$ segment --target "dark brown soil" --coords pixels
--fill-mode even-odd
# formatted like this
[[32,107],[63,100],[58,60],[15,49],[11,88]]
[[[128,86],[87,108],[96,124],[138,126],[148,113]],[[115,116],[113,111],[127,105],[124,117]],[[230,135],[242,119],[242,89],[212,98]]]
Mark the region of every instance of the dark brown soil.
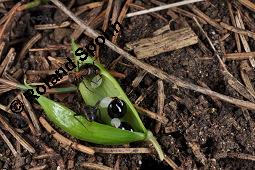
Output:
[[[209,97],[189,90],[178,88],[173,84],[164,83],[166,97],[164,110],[169,122],[166,126],[162,126],[160,131],[156,136],[165,153],[179,166],[186,169],[254,169],[255,161],[227,157],[216,159],[219,153],[233,152],[254,155],[255,151],[254,124],[254,111],[250,111],[251,120],[248,122],[240,108],[221,101],[220,105]],[[119,169],[123,170],[128,169],[172,169],[164,162],[160,162],[156,155],[143,154],[127,155],[98,154],[90,156],[74,150],[61,147],[57,141],[46,131],[37,138],[41,141],[37,142],[32,138],[27,124],[18,117],[12,117],[1,112],[7,118],[15,120],[10,122],[13,127],[24,130],[22,136],[30,142],[36,149],[36,154],[30,155],[27,150],[22,150],[21,160],[17,161],[4,141],[0,140],[0,169],[14,169],[18,167],[24,169],[47,164],[49,169],[57,169],[58,161],[62,159],[67,168],[68,160],[74,160],[75,169],[81,169],[80,164],[84,162],[101,163],[110,167],[114,167],[118,158],[120,162]],[[236,91],[229,86],[223,77],[217,58],[213,56],[213,51],[204,37],[192,19],[184,18],[210,51],[211,57],[204,53],[198,44],[170,52],[165,53],[143,60],[150,64],[182,79],[196,84],[203,81],[210,89],[229,96],[244,99]],[[23,45],[34,35],[38,32],[42,33],[42,38],[32,48],[43,48],[49,45],[63,44],[68,45],[70,41],[70,35],[74,30],[70,28],[38,31],[34,29],[34,25],[41,24],[57,23],[61,22],[56,15],[60,15],[58,9],[43,6],[22,12],[22,15],[16,17],[15,23],[12,27],[6,49],[3,56],[5,56],[10,47],[14,47],[18,55]],[[148,73],[138,87],[134,89],[131,85],[133,80],[141,70],[124,59],[115,66],[114,70],[126,74],[126,78],[120,80],[121,85],[133,102],[153,84],[154,90],[149,93],[140,106],[157,113],[157,78]],[[128,42],[151,36],[153,32],[167,24],[163,21],[150,15],[142,15],[123,20],[124,29],[118,39],[118,44],[122,49]],[[71,56],[69,49],[56,51],[30,52],[20,64],[21,69],[27,70],[42,70],[41,58],[49,56],[56,57],[62,57]],[[209,2],[197,3],[196,7],[213,19],[231,23],[225,0],[221,1],[213,0]],[[219,39],[224,35],[207,23],[203,28],[211,39],[218,50],[220,50]],[[100,61],[108,67],[119,55],[105,47],[101,49]],[[46,144],[53,149],[57,155],[49,159],[34,160],[34,156],[45,153],[41,146],[41,142]],[[65,95],[49,95],[56,100],[63,102],[68,106],[73,106],[73,99],[78,97],[76,93]],[[239,61],[227,61],[226,65],[235,78],[241,81]],[[226,54],[236,52],[236,45],[233,31],[225,41]],[[247,29],[254,31],[250,25],[254,24],[255,16],[252,11],[242,6],[238,6],[243,13],[247,13],[253,21],[247,25]],[[140,115],[146,127],[153,132],[156,122],[148,117]],[[1,95],[1,104],[7,105],[16,93],[6,93]],[[189,143],[195,143],[206,160],[204,164],[192,149]],[[83,44],[89,39],[83,34],[78,40],[78,44]],[[132,143],[131,147],[147,147],[147,143]],[[248,38],[251,51],[255,50],[254,39]],[[166,10],[158,13],[167,19],[171,19]],[[30,76],[28,81],[40,81],[40,76]],[[16,141],[6,130],[5,133],[15,146]],[[76,0],[75,7],[88,2]],[[100,146],[82,141],[77,141],[88,146]],[[144,1],[145,7],[150,8],[155,5]],[[59,129],[57,130],[70,139],[76,140]],[[43,114],[39,108],[34,110],[38,116]],[[57,66],[50,65],[49,69],[54,70]],[[9,2],[7,7],[11,8],[13,4]],[[171,129],[168,133],[164,132],[166,128]],[[164,2],[169,3],[177,2],[172,0]],[[181,8],[191,11],[186,6]],[[233,0],[233,5],[239,4]],[[253,84],[254,86],[254,79],[250,77]],[[176,96],[180,98],[180,101],[176,100]],[[22,82],[23,76],[18,80]],[[124,63],[130,66],[123,65]]]

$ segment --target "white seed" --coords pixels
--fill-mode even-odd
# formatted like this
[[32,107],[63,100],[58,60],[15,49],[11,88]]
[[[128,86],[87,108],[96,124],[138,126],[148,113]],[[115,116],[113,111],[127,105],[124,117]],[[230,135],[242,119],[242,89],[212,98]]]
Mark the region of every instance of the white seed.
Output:
[[120,119],[116,118],[113,118],[111,121],[111,125],[117,128],[121,125],[121,123]]
[[108,97],[106,97],[101,100],[99,105],[101,106],[99,107],[106,108],[107,108],[113,99],[114,98]]

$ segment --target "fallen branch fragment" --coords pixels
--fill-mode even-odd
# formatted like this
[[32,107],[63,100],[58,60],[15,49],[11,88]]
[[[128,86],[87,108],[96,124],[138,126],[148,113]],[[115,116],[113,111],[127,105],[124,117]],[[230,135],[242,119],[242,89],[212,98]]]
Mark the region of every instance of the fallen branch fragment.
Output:
[[127,14],[126,17],[126,18],[135,16],[149,13],[163,10],[168,9],[174,7],[185,5],[197,2],[203,1],[205,0],[185,0],[183,1],[174,3],[160,6],[153,8],[144,10],[131,13]]
[[29,169],[30,170],[43,170],[47,168],[49,166],[45,164],[46,165],[36,166]]
[[43,30],[50,29],[63,28],[68,27],[70,24],[71,23],[67,21],[65,22],[64,22],[60,24],[50,24],[36,25],[33,27],[37,30]]
[[175,50],[192,45],[198,43],[198,39],[197,35],[193,32],[191,28],[185,28],[175,31],[170,31],[166,33],[149,38],[140,39],[139,41],[133,42],[126,44],[127,48],[132,49],[134,49],[134,51],[138,59],[141,59],[151,57],[157,55],[161,53]]
[[[157,82],[158,86],[158,93],[157,102],[158,100],[157,104],[158,103],[157,107],[157,111],[159,115],[164,116],[164,108],[165,96],[164,89],[164,85],[162,80],[158,80]],[[160,121],[159,123],[158,121],[155,126],[155,133],[158,133],[160,129],[161,125]]]
[[31,105],[28,100],[27,100],[23,94],[20,94],[22,95],[18,98],[22,101],[23,101],[24,106],[25,104],[26,110],[27,110],[33,124],[36,130],[38,136],[39,135],[41,134],[41,129],[39,125],[38,119]]
[[114,170],[114,169],[107,166],[102,165],[93,163],[85,163],[81,164],[81,166],[87,169],[100,170]]
[[[168,82],[173,83],[178,86],[183,88],[193,90],[209,96],[217,98],[226,102],[232,103],[233,104],[237,106],[243,107],[248,109],[255,110],[255,103],[250,102],[241,100],[224,95],[194,84],[184,81],[172,75],[170,75],[163,71],[152,66],[137,59],[119,47],[112,43],[108,40],[105,40],[105,44],[110,48],[118,53],[123,56],[129,61],[133,64],[134,64],[150,73],[155,76],[159,78]],[[85,29],[85,34],[91,38],[95,38],[100,35],[92,29],[86,25],[71,12],[60,2],[57,0],[50,0],[56,5],[79,25],[83,28]]]
[[241,4],[245,6],[254,12],[255,12],[255,5],[252,1],[248,0],[238,0]]
[[9,140],[0,128],[0,135],[1,137],[5,142],[15,157],[16,157],[18,153],[17,152]]
[[194,142],[188,142],[188,145],[191,149],[195,156],[199,161],[200,162],[204,165],[206,165],[207,161],[206,157],[201,151],[200,145]]
[[[117,21],[121,24],[122,24],[128,10],[130,5],[134,0],[126,0],[124,5],[119,14]],[[112,37],[112,43],[113,43],[115,44],[117,40],[119,33],[118,31],[115,36]]]
[[149,148],[105,148],[93,147],[93,149],[94,149],[96,153],[100,153],[115,154],[143,154],[152,153],[152,150]]
[[134,105],[137,110],[142,113],[146,113],[144,114],[151,118],[156,120],[164,124],[167,124],[168,120],[167,118],[156,113],[150,111],[138,106],[139,105]]
[[8,124],[4,119],[1,114],[0,116],[0,120],[1,124],[5,127],[20,144],[31,153],[35,153],[35,149],[25,140]]
[[72,141],[66,138],[60,134],[50,126],[50,124],[42,117],[40,117],[39,120],[43,127],[50,133],[51,133],[54,138],[61,143],[68,146],[72,147],[74,149],[81,151],[81,152],[93,155],[95,151],[91,148],[85,146]]
[[250,58],[251,57],[255,57],[255,52],[243,52],[241,53],[229,53],[224,55],[226,56],[224,56],[226,60],[245,60]]
[[230,31],[241,34],[248,36],[255,39],[255,33],[250,31],[249,31],[239,28],[229,25],[223,22],[221,22],[220,25],[224,28]]
[[[13,6],[13,7],[9,12],[6,16],[5,14],[6,17],[3,17],[3,21],[2,19],[1,22],[2,20],[1,25],[4,20],[5,22],[5,24],[1,27],[0,32],[0,41],[2,44],[3,40],[5,40],[6,39],[8,35],[7,31],[8,31],[12,30],[10,28],[12,23],[13,23],[15,16],[15,15],[17,12],[17,10],[21,4],[20,1],[18,4],[17,2],[15,6]],[[6,18],[6,22],[5,20]]]
[[178,170],[179,168],[169,157],[165,155],[164,160],[167,164],[171,166],[174,170]]
[[218,159],[229,157],[232,158],[237,158],[242,159],[255,161],[255,156],[253,155],[241,153],[237,153],[230,152],[226,153],[222,153],[216,154],[215,158]]
[[39,33],[37,34],[30,39],[25,45],[22,49],[18,57],[19,62],[23,60],[28,51],[36,42],[42,38],[42,35]]
[[6,56],[2,62],[0,66],[0,76],[2,76],[2,75],[6,69],[7,69],[9,64],[12,63],[15,57],[16,53],[15,54],[15,49],[13,48],[11,48]]
[[209,17],[201,11],[195,6],[193,5],[188,6],[190,7],[193,12],[208,23],[216,28],[221,31],[224,29],[215,21]]

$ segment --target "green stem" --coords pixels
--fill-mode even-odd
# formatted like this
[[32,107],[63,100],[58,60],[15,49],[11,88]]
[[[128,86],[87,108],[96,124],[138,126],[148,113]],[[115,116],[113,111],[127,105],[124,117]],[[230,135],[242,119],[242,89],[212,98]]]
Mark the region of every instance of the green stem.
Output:
[[77,87],[65,87],[61,88],[55,88],[51,90],[53,94],[54,93],[64,93],[77,91]]
[[165,156],[164,155],[163,151],[162,151],[161,147],[154,136],[153,135],[151,131],[149,131],[148,130],[147,135],[146,141],[148,141],[152,143],[158,154],[161,161],[163,161]]
[[49,1],[50,0],[35,0],[33,1],[23,5],[22,6],[21,8],[24,9],[30,9],[38,6],[42,4],[43,3],[45,3]]

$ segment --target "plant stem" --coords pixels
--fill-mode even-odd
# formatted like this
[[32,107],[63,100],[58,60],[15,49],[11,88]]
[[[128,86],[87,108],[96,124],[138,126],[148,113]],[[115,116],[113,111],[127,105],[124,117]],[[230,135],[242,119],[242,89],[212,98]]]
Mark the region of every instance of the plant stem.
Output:
[[158,154],[161,161],[163,161],[165,156],[164,155],[163,151],[162,151],[161,147],[154,136],[153,135],[151,131],[148,131],[147,134],[147,139],[146,140],[152,143]]

